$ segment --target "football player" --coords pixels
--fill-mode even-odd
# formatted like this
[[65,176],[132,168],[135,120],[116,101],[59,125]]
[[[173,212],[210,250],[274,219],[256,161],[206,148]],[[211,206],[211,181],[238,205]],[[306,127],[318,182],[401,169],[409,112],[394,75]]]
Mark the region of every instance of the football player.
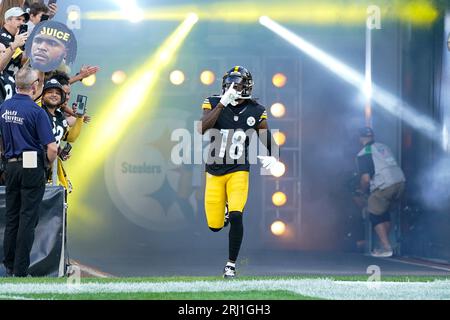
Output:
[[[203,113],[201,121],[201,133],[203,134],[210,129],[215,129],[216,133],[221,132],[215,137],[211,136],[211,142],[217,146],[210,154],[211,158],[206,165],[205,209],[208,226],[213,232],[218,232],[225,226],[230,225],[229,238],[229,259],[223,271],[224,278],[234,278],[236,274],[236,263],[243,237],[243,214],[247,199],[249,183],[249,170],[250,166],[248,156],[249,138],[246,134],[251,128],[257,132],[261,129],[268,130],[266,109],[252,98],[253,81],[252,76],[248,70],[241,66],[235,66],[224,75],[222,83],[222,95],[207,98],[202,105]],[[268,142],[262,140],[269,152],[269,156],[258,156],[265,168],[270,169],[277,162],[276,158],[270,155],[274,142],[270,132]]]

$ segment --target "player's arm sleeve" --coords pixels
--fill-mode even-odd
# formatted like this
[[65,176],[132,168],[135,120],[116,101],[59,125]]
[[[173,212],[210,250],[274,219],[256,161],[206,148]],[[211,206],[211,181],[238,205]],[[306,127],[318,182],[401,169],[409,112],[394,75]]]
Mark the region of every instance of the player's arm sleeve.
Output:
[[45,146],[51,143],[56,142],[56,140],[54,136],[50,120],[47,115],[43,109],[40,110],[43,112],[38,112],[38,114],[36,120],[36,129],[40,143]]
[[211,110],[212,108],[211,102],[210,101],[208,97],[207,99],[205,99],[202,105],[202,109],[205,110]]
[[83,118],[77,118],[76,122],[75,122],[74,126],[69,128],[68,133],[65,140],[66,141],[70,143],[72,143],[76,141],[80,135],[83,124]]

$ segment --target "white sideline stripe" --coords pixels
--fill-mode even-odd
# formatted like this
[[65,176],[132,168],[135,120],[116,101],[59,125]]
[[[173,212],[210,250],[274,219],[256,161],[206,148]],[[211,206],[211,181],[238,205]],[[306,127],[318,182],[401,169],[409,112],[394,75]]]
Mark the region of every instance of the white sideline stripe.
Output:
[[19,296],[2,295],[0,295],[0,296],[0,300],[34,300],[36,299],[30,298]]
[[308,279],[300,280],[249,280],[177,282],[145,282],[87,283],[79,285],[69,285],[64,283],[54,284],[40,284],[36,283],[22,284],[0,284],[0,295],[43,294],[88,294],[111,293],[157,293],[180,292],[212,292],[235,291],[265,291],[284,290],[307,296],[327,299],[350,300],[361,300],[365,299],[390,300],[418,299],[422,300],[439,299],[450,299],[450,280],[444,280],[429,282],[375,282],[353,281],[336,281],[328,279]]
[[446,271],[450,272],[450,268],[442,267],[438,266],[430,265],[424,263],[414,262],[404,261],[399,259],[393,258],[389,258],[389,260],[393,261],[410,265],[419,266],[424,267],[431,268],[439,270]]

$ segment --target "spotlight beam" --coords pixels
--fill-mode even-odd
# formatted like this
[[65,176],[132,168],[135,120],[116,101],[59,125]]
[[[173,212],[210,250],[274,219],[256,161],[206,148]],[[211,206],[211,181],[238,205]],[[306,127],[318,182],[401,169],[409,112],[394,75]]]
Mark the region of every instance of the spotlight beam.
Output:
[[[333,57],[300,37],[291,31],[266,16],[260,17],[260,23],[265,27],[279,36],[309,56],[332,72],[352,85],[364,94],[367,92],[365,75],[355,70],[341,61]],[[374,84],[371,93],[373,101],[395,116],[401,119],[414,128],[420,131],[430,138],[441,143],[441,130],[436,122],[426,116],[415,111],[412,107],[384,89]]]
[[173,60],[177,52],[199,18],[194,14],[190,14],[166,40],[158,49],[123,86],[123,88],[101,107],[102,112],[97,117],[96,125],[82,137],[88,141],[83,147],[83,153],[77,154],[69,169],[76,187],[71,199],[75,205],[84,193],[88,192],[91,181],[96,171],[102,164],[138,115],[143,106],[148,107],[149,97],[152,93],[152,102],[156,97],[155,86],[161,74]]
[[[138,12],[143,20],[166,21],[177,21],[184,18],[188,12],[196,12],[203,21],[217,21],[229,23],[256,23],[261,16],[269,15],[278,21],[320,25],[332,24],[339,25],[363,25],[367,18],[367,5],[366,1],[343,6],[340,2],[334,0],[310,1],[279,1],[275,3],[269,3],[265,1],[249,0],[247,1],[211,1],[200,6],[189,4],[153,6],[149,9],[143,9]],[[387,1],[385,5],[381,5],[381,13],[384,21],[406,21],[415,25],[424,26],[431,25],[440,15],[439,8],[428,0],[422,0],[408,1]],[[83,18],[89,20],[129,20],[132,16],[128,14],[129,10],[128,6],[136,1],[115,0],[121,7],[123,11],[92,11],[84,13]]]

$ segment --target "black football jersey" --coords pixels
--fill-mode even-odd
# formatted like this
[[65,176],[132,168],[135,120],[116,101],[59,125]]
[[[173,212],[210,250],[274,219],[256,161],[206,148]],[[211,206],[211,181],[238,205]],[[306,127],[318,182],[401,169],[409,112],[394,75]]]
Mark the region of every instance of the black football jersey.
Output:
[[54,134],[57,145],[60,146],[61,141],[66,139],[68,133],[69,127],[69,125],[63,113],[58,109],[55,112],[55,116],[52,115],[44,105],[44,110],[46,110],[47,114],[48,115],[53,128],[53,134]]
[[15,82],[14,78],[7,73],[5,72],[1,72],[0,75],[0,104],[7,100],[8,100],[16,93],[15,88]]
[[[211,137],[211,141],[208,161],[206,165],[206,170],[209,174],[216,175],[223,175],[238,171],[249,171],[250,166],[249,161],[249,150],[250,138],[256,138],[256,135],[250,136],[248,134],[252,129],[256,132],[261,122],[267,118],[267,113],[264,107],[253,100],[249,99],[237,106],[227,106],[221,112],[213,128],[214,134],[210,133]],[[220,101],[220,97],[209,97],[204,101],[202,109],[214,109]]]
[[[6,67],[3,72],[13,77],[14,78],[17,72],[18,72],[22,65],[22,59],[23,51],[19,48],[17,48],[15,53],[13,54],[12,58]],[[12,36],[6,29],[2,28],[0,30],[0,42],[5,45],[6,48],[9,48],[11,43],[14,42],[15,38],[13,34]]]

